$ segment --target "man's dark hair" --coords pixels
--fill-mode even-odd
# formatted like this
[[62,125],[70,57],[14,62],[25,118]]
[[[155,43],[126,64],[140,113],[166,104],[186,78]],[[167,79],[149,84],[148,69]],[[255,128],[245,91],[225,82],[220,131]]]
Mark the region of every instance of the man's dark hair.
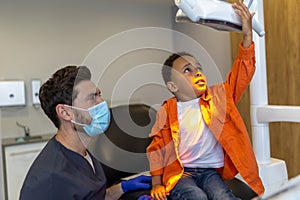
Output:
[[49,80],[44,83],[41,87],[39,91],[39,98],[41,103],[41,107],[46,114],[58,129],[60,126],[60,121],[57,116],[56,109],[57,104],[63,104],[72,105],[72,101],[78,96],[78,92],[73,89],[78,83],[84,80],[91,80],[91,72],[87,67],[83,66],[67,66],[63,68],[56,71]]
[[162,73],[163,79],[165,83],[166,85],[167,83],[167,82],[171,81],[171,73],[174,61],[180,57],[187,56],[194,57],[194,56],[186,52],[177,52],[179,53],[175,53],[169,56],[164,63],[162,69]]

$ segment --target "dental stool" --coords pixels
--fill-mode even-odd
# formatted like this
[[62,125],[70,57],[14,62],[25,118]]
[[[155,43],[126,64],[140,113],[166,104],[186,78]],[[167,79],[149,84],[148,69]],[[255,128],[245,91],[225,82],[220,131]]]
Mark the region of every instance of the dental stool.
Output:
[[[150,142],[149,134],[156,118],[156,110],[144,104],[132,104],[128,105],[122,105],[110,108],[111,114],[111,121],[109,126],[105,133],[94,137],[88,149],[102,164],[107,180],[107,186],[109,187],[120,182],[122,179],[142,172],[149,171],[149,165],[147,157],[145,153],[146,149]],[[250,200],[257,195],[243,182],[235,178],[229,181],[226,181],[226,183],[236,196],[244,200]],[[120,198],[120,200],[135,200],[140,196],[146,194],[150,194],[150,190],[140,190],[123,194]]]

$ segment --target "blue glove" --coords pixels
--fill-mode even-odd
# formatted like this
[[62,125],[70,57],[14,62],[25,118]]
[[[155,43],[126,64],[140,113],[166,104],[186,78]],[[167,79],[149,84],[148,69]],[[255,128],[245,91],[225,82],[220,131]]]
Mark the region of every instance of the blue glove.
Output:
[[124,193],[127,193],[125,192],[141,189],[149,189],[151,186],[151,176],[148,176],[143,175],[124,181],[121,182],[121,186]]
[[136,200],[154,200],[151,196],[147,195],[143,195],[141,196]]

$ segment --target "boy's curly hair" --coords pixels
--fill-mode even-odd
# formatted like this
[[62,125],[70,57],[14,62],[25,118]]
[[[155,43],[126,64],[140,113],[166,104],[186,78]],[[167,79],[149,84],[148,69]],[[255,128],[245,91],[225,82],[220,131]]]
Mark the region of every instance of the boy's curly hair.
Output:
[[167,83],[167,82],[171,81],[171,73],[174,61],[180,57],[187,56],[194,57],[194,56],[186,52],[177,52],[179,53],[175,53],[169,56],[164,63],[162,67],[162,73],[163,79],[165,83],[166,85]]

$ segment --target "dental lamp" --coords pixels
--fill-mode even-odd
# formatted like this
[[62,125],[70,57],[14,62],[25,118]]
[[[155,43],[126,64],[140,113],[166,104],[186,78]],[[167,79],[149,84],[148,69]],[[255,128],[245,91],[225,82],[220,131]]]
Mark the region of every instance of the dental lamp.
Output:
[[[176,15],[176,22],[191,22],[201,24],[212,28],[218,30],[233,32],[240,32],[242,29],[242,24],[241,19],[234,11],[230,3],[224,1],[216,0],[175,0],[175,4],[179,9]],[[257,20],[253,18],[252,23],[253,30],[261,37],[265,36],[264,28]],[[251,0],[248,5],[248,9],[251,6],[252,2]]]

